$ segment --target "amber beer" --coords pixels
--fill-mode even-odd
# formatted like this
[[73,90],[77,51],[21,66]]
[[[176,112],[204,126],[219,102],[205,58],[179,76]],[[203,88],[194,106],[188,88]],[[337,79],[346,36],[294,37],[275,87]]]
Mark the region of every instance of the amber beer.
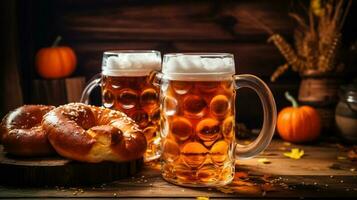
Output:
[[102,64],[102,72],[99,77],[88,84],[82,94],[81,102],[88,103],[88,97],[94,87],[101,85],[102,89],[102,105],[107,108],[118,110],[123,112],[136,121],[136,122],[143,131],[147,139],[148,148],[144,157],[146,162],[152,160],[159,158],[161,154],[160,147],[160,136],[158,132],[158,125],[160,120],[159,99],[159,88],[153,86],[151,82],[148,78],[151,71],[160,71],[161,67],[161,57],[160,52],[148,50],[130,50],[128,51],[112,51],[104,52]]
[[159,93],[158,88],[153,86],[148,80],[148,76],[128,77],[123,77],[107,76],[103,75],[102,80],[102,103],[104,107],[119,110],[125,113],[135,121],[143,131],[148,143],[148,148],[146,154],[146,158],[156,156],[158,149],[158,145],[156,140],[160,137],[158,133],[158,124],[160,119],[159,100]]
[[161,91],[164,97],[163,110],[167,115],[162,117],[165,122],[167,127],[162,134],[166,136],[163,142],[163,157],[164,161],[163,172],[164,179],[173,179],[183,184],[197,183],[224,182],[233,178],[234,170],[231,166],[234,161],[232,147],[234,140],[234,93],[232,80],[222,81],[184,81],[172,80],[167,82],[167,89]]
[[[161,118],[160,123],[162,151],[162,175],[165,180],[179,185],[199,187],[214,186],[222,186],[232,181],[235,170],[235,159],[251,157],[265,149],[269,143],[274,132],[276,116],[276,110],[273,98],[270,91],[262,81],[253,75],[234,75],[235,71],[233,55],[229,54],[194,54],[165,54],[161,73],[157,76],[160,80]],[[262,101],[264,113],[264,121],[262,131],[257,140],[251,144],[242,148],[236,145],[234,128],[235,120],[235,103],[236,89],[242,87],[249,87],[257,92]]]

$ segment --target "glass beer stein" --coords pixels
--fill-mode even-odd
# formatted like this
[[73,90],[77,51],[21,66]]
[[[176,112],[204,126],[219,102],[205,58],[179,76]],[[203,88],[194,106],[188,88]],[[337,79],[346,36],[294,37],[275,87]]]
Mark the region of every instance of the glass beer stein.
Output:
[[[234,55],[222,53],[190,54],[165,54],[161,73],[152,73],[154,84],[160,86],[161,118],[161,125],[162,175],[165,180],[178,185],[200,187],[225,185],[233,180],[235,169],[235,159],[242,159],[251,157],[261,152],[269,145],[275,129],[276,119],[276,106],[272,93],[264,82],[255,76],[251,75],[235,75]],[[263,106],[264,118],[263,126],[257,139],[250,144],[243,146],[236,143],[234,128],[235,124],[235,102],[236,90],[243,87],[251,88],[257,93]]]
[[160,157],[160,136],[158,133],[158,124],[160,119],[159,100],[159,90],[148,81],[148,76],[152,70],[161,70],[161,54],[157,51],[132,51],[112,51],[104,52],[102,64],[102,72],[99,76],[89,83],[83,92],[81,102],[88,103],[88,98],[91,92],[96,86],[100,85],[102,90],[102,105],[107,108],[118,110],[123,112],[136,121],[136,122],[143,131],[146,137],[148,146],[147,150],[144,156],[145,161],[153,160]]

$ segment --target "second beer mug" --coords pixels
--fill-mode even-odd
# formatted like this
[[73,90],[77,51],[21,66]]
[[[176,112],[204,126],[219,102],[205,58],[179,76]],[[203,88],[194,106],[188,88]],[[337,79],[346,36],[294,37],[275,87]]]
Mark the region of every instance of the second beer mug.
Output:
[[145,155],[144,156],[146,162],[160,157],[160,139],[158,127],[160,117],[159,102],[159,90],[148,81],[148,76],[151,71],[161,69],[161,57],[160,52],[156,51],[107,51],[109,52],[104,52],[102,64],[102,72],[99,77],[89,83],[83,92],[81,102],[88,103],[88,99],[91,92],[96,86],[101,85],[102,91],[102,105],[107,108],[118,110],[123,112],[136,121],[146,136],[148,147]]
[[[214,54],[166,54],[163,61],[162,74],[157,72],[155,82],[161,87],[161,113],[162,163],[162,174],[164,179],[175,184],[200,187],[205,186],[220,186],[231,182],[234,176],[235,166],[235,159],[247,158],[256,155],[267,147],[270,142],[274,132],[276,120],[276,108],[273,96],[264,82],[252,75],[235,75],[235,69],[233,55],[229,54]],[[236,143],[234,131],[235,117],[235,102],[236,90],[242,87],[252,88],[259,96],[263,106],[264,116],[263,126],[259,137],[249,145],[241,146]]]

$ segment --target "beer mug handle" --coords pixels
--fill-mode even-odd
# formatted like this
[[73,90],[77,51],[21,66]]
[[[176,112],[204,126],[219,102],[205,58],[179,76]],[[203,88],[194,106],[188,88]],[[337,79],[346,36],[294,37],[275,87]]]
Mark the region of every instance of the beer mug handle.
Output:
[[80,102],[83,103],[88,104],[89,98],[89,97],[91,93],[95,87],[100,85],[101,81],[101,77],[102,77],[101,73],[99,73],[92,77],[92,78],[88,83],[84,89],[81,96]]
[[238,90],[241,88],[246,87],[252,89],[256,92],[259,97],[262,104],[264,117],[262,128],[259,135],[251,144],[245,145],[236,144],[235,153],[235,157],[239,159],[244,159],[249,158],[258,154],[267,148],[270,143],[275,131],[276,121],[277,114],[275,101],[273,96],[270,90],[266,84],[262,80],[255,76],[247,74],[241,75],[235,75],[234,77],[236,85],[236,89]]

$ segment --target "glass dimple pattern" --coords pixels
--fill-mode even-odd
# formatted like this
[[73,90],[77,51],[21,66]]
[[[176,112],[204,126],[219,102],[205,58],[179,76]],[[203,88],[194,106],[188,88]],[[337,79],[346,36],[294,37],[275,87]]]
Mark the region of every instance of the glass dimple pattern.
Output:
[[158,131],[160,118],[159,103],[159,89],[155,87],[147,81],[148,76],[130,77],[121,77],[103,76],[102,81],[102,96],[103,106],[109,108],[121,111],[125,113],[130,117],[135,120],[143,131],[148,143],[148,147],[145,156],[144,156],[146,160],[150,160],[159,157],[160,153],[160,145],[157,144],[160,139],[160,136]]
[[233,144],[235,144],[234,129],[234,103],[235,91],[232,84],[233,80],[215,81],[190,81],[168,80],[164,79],[162,84],[168,85],[161,92],[162,108],[161,123],[169,125],[161,126],[162,146],[162,163],[163,177],[167,180],[182,185],[192,186],[193,185],[223,185],[228,182],[233,178],[234,171]]

